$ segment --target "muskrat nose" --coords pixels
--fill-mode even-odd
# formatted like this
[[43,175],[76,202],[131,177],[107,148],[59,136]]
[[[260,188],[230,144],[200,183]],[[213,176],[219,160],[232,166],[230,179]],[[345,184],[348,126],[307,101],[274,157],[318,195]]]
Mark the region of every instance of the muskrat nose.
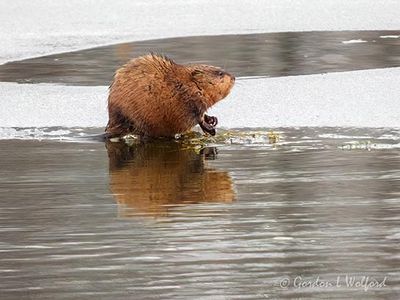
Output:
[[231,81],[234,82],[235,82],[235,76],[231,75],[230,74],[231,78]]

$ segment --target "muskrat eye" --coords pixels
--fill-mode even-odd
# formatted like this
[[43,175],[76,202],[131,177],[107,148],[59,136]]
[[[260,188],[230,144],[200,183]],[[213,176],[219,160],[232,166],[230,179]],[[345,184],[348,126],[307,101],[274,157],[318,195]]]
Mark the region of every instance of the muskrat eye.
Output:
[[199,76],[202,74],[203,74],[203,72],[199,70],[195,70],[190,74],[194,77]]
[[219,71],[218,70],[217,75],[222,77],[224,74],[224,72],[223,71]]

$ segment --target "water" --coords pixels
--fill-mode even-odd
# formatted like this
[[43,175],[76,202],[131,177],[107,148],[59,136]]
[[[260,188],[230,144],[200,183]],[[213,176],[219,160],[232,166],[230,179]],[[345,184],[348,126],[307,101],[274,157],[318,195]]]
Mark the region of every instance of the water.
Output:
[[400,66],[400,31],[340,31],[320,32],[296,32],[214,36],[164,39],[120,44],[30,59],[7,63],[0,66],[0,81],[7,81],[25,83],[37,83],[46,82],[79,85],[109,85],[115,70],[131,58],[151,51],[166,54],[182,63],[194,62],[203,63],[224,67],[237,77],[250,76],[266,76],[271,77],[357,70]]
[[[129,146],[124,144],[99,142],[95,137],[103,128],[10,128],[10,136],[22,139],[0,140],[0,290],[2,299],[272,299],[280,298],[302,299],[397,299],[400,292],[400,230],[400,130],[395,128],[268,128],[228,130],[219,130],[220,138],[203,149],[196,145],[162,142]],[[87,72],[84,63],[74,66],[83,76],[73,77],[67,67],[65,74],[36,76],[43,65],[49,71],[51,58],[38,58],[37,67],[26,68],[28,62],[11,63],[0,68],[13,66],[12,80],[36,82],[59,82],[69,84],[105,84],[112,64],[106,61],[99,69]],[[357,34],[353,32],[339,35],[337,46],[368,50],[375,47],[371,35],[377,42],[382,32]],[[387,56],[378,53],[350,66],[339,63],[335,70],[366,68],[373,66],[394,66],[399,56],[389,51]],[[230,65],[244,75],[266,75],[249,57],[261,57],[244,46],[242,56],[248,55],[251,67],[247,68],[238,59],[230,58]],[[299,64],[289,63],[284,75],[318,71],[330,67],[322,62],[308,68],[297,68]],[[63,54],[80,57],[92,67],[91,55],[82,53]],[[388,38],[383,48],[399,47],[397,38]],[[341,44],[340,42],[368,38],[368,43]],[[174,54],[181,62],[195,54],[188,50],[189,56]],[[293,53],[293,46],[288,44],[283,52]],[[326,42],[315,44],[327,49]],[[211,61],[212,55],[200,59]],[[71,65],[77,62],[71,58]]]
[[[0,216],[1,228],[0,285],[3,299],[95,299],[124,299],[131,297],[138,299],[249,299],[315,297],[373,299],[379,297],[395,298],[399,291],[400,164],[400,131],[384,129],[308,129],[279,129],[279,143],[271,144],[264,140],[248,144],[239,139],[215,145],[200,152],[182,147],[175,143],[159,143],[129,147],[118,143],[41,141],[1,141],[0,174]],[[369,276],[381,281],[386,277],[386,287],[368,290],[345,287],[345,274],[352,276]],[[295,288],[292,281],[302,275],[302,280],[335,282],[340,275],[341,287],[319,288]],[[278,283],[285,278],[292,279],[288,289],[281,288]]]

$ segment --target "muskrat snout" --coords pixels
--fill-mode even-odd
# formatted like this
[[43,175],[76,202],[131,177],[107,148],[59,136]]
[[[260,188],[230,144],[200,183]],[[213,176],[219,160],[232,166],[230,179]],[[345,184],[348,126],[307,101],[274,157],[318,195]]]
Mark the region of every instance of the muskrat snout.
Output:
[[235,76],[231,74],[226,72],[225,75],[225,76],[229,78],[229,79],[232,84],[235,82]]
[[224,75],[224,79],[222,80],[226,81],[230,82],[229,81],[233,84],[235,82],[235,78],[232,74],[225,72]]

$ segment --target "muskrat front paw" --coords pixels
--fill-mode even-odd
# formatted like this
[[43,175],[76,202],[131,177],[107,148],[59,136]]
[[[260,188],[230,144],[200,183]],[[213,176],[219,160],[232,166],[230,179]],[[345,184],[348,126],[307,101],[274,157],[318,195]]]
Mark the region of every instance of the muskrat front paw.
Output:
[[216,131],[213,125],[211,125],[204,120],[200,123],[199,124],[201,128],[204,132],[209,134],[213,136],[216,134]]
[[208,124],[214,127],[218,124],[218,120],[217,117],[211,116],[207,116],[209,115],[204,114],[204,121]]

